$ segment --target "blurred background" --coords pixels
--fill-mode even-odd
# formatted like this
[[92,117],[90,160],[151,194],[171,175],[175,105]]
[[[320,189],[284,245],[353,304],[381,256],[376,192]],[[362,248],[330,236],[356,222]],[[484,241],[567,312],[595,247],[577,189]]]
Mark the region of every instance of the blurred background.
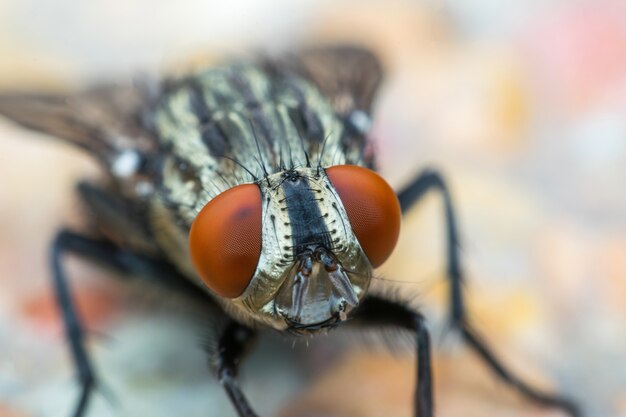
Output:
[[[162,73],[201,60],[211,61],[320,43],[354,42],[372,48],[383,61],[387,76],[376,103],[374,134],[382,173],[397,188],[426,166],[439,168],[449,181],[460,219],[470,314],[473,323],[510,367],[536,385],[567,394],[581,402],[588,417],[626,417],[626,3],[620,0],[498,2],[494,0],[456,1],[250,1],[203,2],[190,0],[82,1],[0,0],[0,89],[67,89],[106,79],[129,79],[140,73]],[[0,417],[68,416],[78,393],[61,326],[50,292],[46,246],[60,226],[81,226],[80,206],[72,191],[77,178],[98,178],[96,166],[75,149],[0,121]],[[225,395],[207,370],[196,323],[177,307],[129,289],[94,266],[72,259],[69,269],[83,315],[93,333],[89,346],[112,401],[96,393],[88,416],[234,416]],[[262,416],[410,416],[415,364],[411,351],[399,349],[394,355],[365,341],[345,342],[340,331],[292,351],[291,343],[270,334],[242,370],[243,387]],[[562,416],[558,411],[539,409],[502,386],[445,326],[446,300],[442,206],[438,197],[430,197],[407,216],[396,253],[379,273],[388,280],[376,284],[413,298],[424,308],[433,332],[437,416]]]

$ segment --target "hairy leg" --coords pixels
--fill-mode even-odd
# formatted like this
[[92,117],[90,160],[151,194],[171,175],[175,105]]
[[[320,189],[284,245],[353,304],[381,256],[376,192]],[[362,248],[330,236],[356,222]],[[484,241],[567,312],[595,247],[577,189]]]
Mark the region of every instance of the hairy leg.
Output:
[[215,353],[215,365],[219,382],[223,385],[233,405],[237,411],[240,417],[256,417],[257,415],[252,409],[236,381],[239,366],[243,358],[256,338],[256,333],[248,327],[236,322],[231,322],[224,330],[219,339],[217,349]]
[[51,262],[54,291],[65,326],[66,335],[81,387],[80,397],[72,415],[76,417],[84,417],[90,397],[97,383],[94,370],[84,344],[84,329],[74,303],[68,282],[67,275],[62,263],[63,254],[72,253],[122,273],[131,274],[145,280],[163,285],[171,289],[194,297],[203,298],[206,302],[210,302],[207,296],[181,276],[170,264],[122,249],[108,241],[91,238],[66,230],[58,233],[51,246]]
[[415,393],[415,407],[414,416],[419,417],[433,417],[433,385],[431,368],[430,339],[428,331],[425,325],[423,315],[400,303],[369,295],[360,305],[354,317],[354,322],[365,326],[394,327],[414,332],[416,337],[417,369],[417,385]]

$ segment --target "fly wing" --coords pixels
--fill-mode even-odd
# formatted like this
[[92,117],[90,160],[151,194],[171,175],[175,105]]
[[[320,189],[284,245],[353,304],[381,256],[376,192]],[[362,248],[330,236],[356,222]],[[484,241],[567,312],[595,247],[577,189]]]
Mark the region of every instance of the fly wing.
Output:
[[307,49],[284,59],[283,65],[312,81],[330,101],[337,113],[343,116],[348,116],[354,109],[370,113],[373,100],[383,77],[381,64],[373,53],[365,49],[354,46],[338,46],[332,47]]
[[[98,187],[85,183],[78,185],[79,193],[89,209],[92,231],[95,235],[104,236],[121,247],[128,248],[146,254],[158,253],[147,219],[147,198],[139,186],[152,187],[152,177],[143,171],[143,162],[156,148],[156,143],[141,115],[151,104],[147,85],[115,85],[111,84],[94,87],[80,92],[64,94],[16,93],[0,94],[0,115],[29,129],[47,134],[83,149],[103,164],[106,172],[111,173],[114,181],[102,181]],[[130,163],[136,165],[125,171],[116,170],[125,155],[135,157]],[[128,163],[121,165],[128,167]]]
[[6,93],[0,95],[0,114],[25,127],[37,131],[62,139],[84,149],[107,165],[123,150],[130,149],[147,152],[155,148],[156,143],[151,137],[142,120],[142,110],[146,108],[150,101],[147,87],[135,85],[104,85],[73,94]]

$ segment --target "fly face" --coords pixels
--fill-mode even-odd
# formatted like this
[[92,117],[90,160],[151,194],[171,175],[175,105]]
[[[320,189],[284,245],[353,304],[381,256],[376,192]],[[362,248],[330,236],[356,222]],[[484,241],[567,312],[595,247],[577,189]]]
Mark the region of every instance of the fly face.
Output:
[[[255,184],[246,184],[232,188],[224,198],[233,200],[232,215],[227,216],[229,220],[216,219],[217,211],[229,207],[218,199],[211,200],[195,221],[190,234],[191,254],[196,268],[206,284],[215,292],[230,299],[229,303],[241,312],[278,329],[286,329],[297,333],[317,331],[345,320],[367,292],[374,268],[390,254],[398,237],[400,212],[399,205],[391,188],[374,172],[355,166],[337,166],[328,168],[295,168],[269,175]],[[242,245],[230,237],[232,233],[248,233],[243,238],[251,244]],[[363,176],[365,190],[353,182]],[[238,278],[223,280],[218,278],[220,274]],[[359,220],[364,213],[367,217],[365,223]],[[218,256],[215,250],[216,241],[220,247]]]

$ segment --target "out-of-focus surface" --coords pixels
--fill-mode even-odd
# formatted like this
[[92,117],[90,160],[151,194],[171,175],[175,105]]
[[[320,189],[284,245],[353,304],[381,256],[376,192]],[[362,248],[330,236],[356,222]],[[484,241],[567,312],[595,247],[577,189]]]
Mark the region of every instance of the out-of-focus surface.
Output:
[[[200,54],[214,58],[294,47],[304,43],[353,41],[370,46],[383,58],[388,74],[375,109],[375,134],[382,173],[398,188],[425,166],[437,166],[450,182],[460,218],[471,320],[504,360],[528,380],[578,399],[590,417],[626,417],[626,90],[626,5],[623,1],[419,2],[244,1],[217,2],[146,0],[132,2],[0,0],[0,84],[2,88],[61,88],[104,78],[130,77],[137,72],[165,70]],[[78,393],[58,317],[51,300],[46,263],[48,242],[60,225],[80,225],[78,204],[72,192],[76,178],[97,178],[96,167],[76,150],[0,122],[0,416],[66,416]],[[92,336],[89,346],[100,374],[118,402],[115,406],[97,394],[88,416],[234,415],[221,389],[208,373],[195,327],[156,300],[129,294],[125,287],[91,265],[71,261],[71,276],[89,327],[108,336]],[[434,335],[437,416],[558,416],[558,411],[538,409],[504,387],[444,328],[446,300],[440,200],[430,197],[408,215],[397,251],[381,271],[381,276],[403,282],[378,282],[415,297],[425,310]],[[244,388],[262,415],[301,416],[410,416],[414,371],[413,355],[354,348],[306,383],[293,360],[275,356],[279,340],[266,340],[242,371]],[[325,362],[324,338],[310,347],[315,367]]]

